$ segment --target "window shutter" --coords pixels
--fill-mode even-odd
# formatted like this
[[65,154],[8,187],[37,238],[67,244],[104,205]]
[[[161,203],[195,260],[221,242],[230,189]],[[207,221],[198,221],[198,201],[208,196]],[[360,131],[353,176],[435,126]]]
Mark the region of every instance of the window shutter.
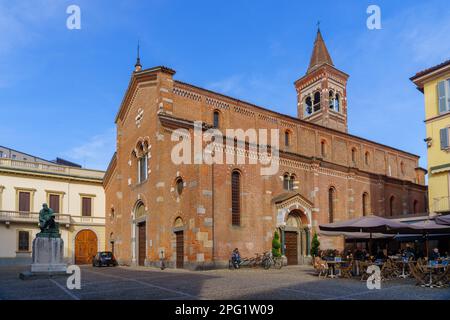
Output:
[[437,84],[438,89],[438,97],[439,113],[442,113],[447,111],[448,110],[446,92],[446,82],[444,81],[442,81]]
[[53,213],[60,213],[60,197],[61,196],[52,194],[50,195],[49,196],[49,204],[50,208],[55,212]]
[[30,193],[28,192],[19,192],[19,211],[22,212],[30,212]]
[[441,150],[443,150],[448,149],[449,145],[448,133],[448,128],[445,128],[440,130],[440,140]]
[[87,197],[84,197],[82,200],[82,216],[91,216],[91,203],[92,199]]

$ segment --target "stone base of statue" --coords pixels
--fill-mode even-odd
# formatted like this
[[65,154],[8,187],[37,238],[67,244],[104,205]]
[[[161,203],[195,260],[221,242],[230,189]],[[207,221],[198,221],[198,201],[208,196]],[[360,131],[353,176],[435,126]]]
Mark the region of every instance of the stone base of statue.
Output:
[[33,241],[32,261],[31,270],[32,273],[66,273],[67,266],[64,262],[64,244],[63,240],[59,237],[53,236],[39,236],[39,234]]

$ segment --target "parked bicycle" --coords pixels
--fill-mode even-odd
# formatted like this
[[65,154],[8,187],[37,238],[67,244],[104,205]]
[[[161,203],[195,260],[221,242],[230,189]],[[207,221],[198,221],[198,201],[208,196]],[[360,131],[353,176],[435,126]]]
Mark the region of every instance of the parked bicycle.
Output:
[[282,258],[280,257],[273,257],[272,253],[270,252],[265,252],[262,259],[262,265],[266,270],[272,267],[276,269],[281,269],[282,267]]

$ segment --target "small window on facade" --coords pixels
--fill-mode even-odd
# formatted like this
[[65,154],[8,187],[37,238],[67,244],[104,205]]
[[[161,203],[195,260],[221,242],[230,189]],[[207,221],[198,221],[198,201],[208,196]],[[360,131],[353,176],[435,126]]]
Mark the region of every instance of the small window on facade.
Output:
[[111,208],[110,213],[110,219],[113,220],[114,220],[115,216],[115,209],[113,208]]
[[368,193],[364,193],[362,197],[362,204],[363,216],[367,216],[369,212],[370,208],[369,207],[369,197]]
[[305,116],[311,115],[313,111],[312,108],[312,101],[311,97],[307,97],[305,100],[304,106],[305,112]]
[[415,214],[419,213],[418,205],[418,201],[416,200],[414,200],[413,205],[413,213]]
[[356,148],[352,148],[351,153],[351,157],[353,165],[354,164],[356,164],[357,160],[357,152]]
[[366,166],[369,166],[370,162],[370,156],[369,152],[366,152],[365,155],[365,162]]
[[444,128],[440,130],[440,144],[441,150],[448,150],[449,148],[449,128]]
[[391,196],[389,202],[389,214],[391,217],[394,216],[395,212],[395,197],[393,196]]
[[241,210],[241,176],[239,171],[233,171],[232,174],[231,181],[231,187],[232,209],[232,225],[235,226],[240,226],[241,222],[240,220]]
[[92,198],[90,197],[82,197],[82,216],[89,217],[92,215]]
[[402,175],[405,175],[405,166],[403,160],[400,164],[400,170]]
[[445,81],[440,81],[437,86],[438,92],[438,103],[439,113],[444,113],[450,111],[450,79],[449,79]]
[[55,213],[60,213],[60,195],[56,194],[50,194],[49,197],[49,206],[53,211]]
[[332,186],[329,190],[329,212],[329,223],[334,223],[335,209],[336,191]]
[[18,208],[20,212],[30,212],[31,210],[31,196],[30,192],[28,192],[20,191],[19,194],[19,208]]
[[337,112],[339,112],[340,106],[340,102],[339,100],[340,98],[338,93],[335,94],[335,92],[331,90],[329,93],[329,108]]
[[0,158],[3,158],[3,151],[0,151]]
[[341,111],[340,110],[340,95],[337,93],[335,97],[334,106],[334,110],[337,112]]
[[283,177],[283,186],[284,190],[289,190],[289,184],[290,178],[289,174],[286,173]]
[[215,128],[219,128],[220,113],[218,111],[214,111],[213,118],[213,127]]
[[26,251],[26,252],[30,251],[30,232],[28,231],[19,231],[18,234],[18,251]]
[[285,132],[284,139],[285,141],[284,142],[286,147],[289,147],[290,145],[290,133],[287,129]]
[[182,193],[184,188],[184,182],[182,178],[180,177],[181,178],[177,178],[176,183],[176,190],[178,195],[181,196]]
[[321,155],[324,159],[326,156],[326,141],[322,140],[321,143]]
[[296,178],[295,175],[291,175],[289,181],[289,190],[292,191],[294,190],[294,186]]
[[138,182],[141,183],[146,181],[147,180],[148,170],[147,165],[148,159],[147,154],[144,154],[143,156],[138,159],[138,175],[139,179]]

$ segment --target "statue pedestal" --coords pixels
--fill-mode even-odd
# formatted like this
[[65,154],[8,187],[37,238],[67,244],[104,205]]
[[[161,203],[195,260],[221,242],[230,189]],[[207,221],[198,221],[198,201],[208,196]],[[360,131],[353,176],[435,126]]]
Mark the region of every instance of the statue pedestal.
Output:
[[36,237],[33,241],[32,261],[31,270],[32,274],[44,274],[42,273],[51,274],[66,273],[67,266],[64,262],[64,241],[60,238]]

